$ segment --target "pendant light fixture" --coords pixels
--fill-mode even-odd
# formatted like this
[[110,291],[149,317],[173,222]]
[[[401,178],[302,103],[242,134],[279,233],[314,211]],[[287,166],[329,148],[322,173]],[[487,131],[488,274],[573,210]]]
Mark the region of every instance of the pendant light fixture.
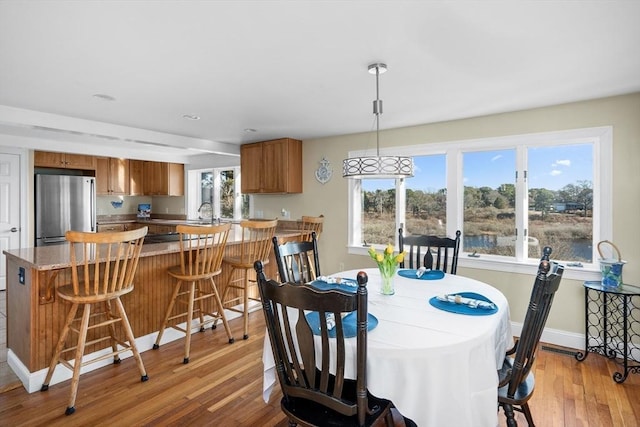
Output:
[[379,145],[379,126],[380,114],[382,114],[382,100],[379,99],[379,75],[387,71],[387,64],[379,63],[375,63],[368,66],[368,72],[376,75],[376,98],[373,102],[373,112],[376,117],[376,156],[364,156],[348,158],[343,160],[343,177],[348,178],[405,178],[413,176],[413,161],[411,157],[397,156],[380,156]]

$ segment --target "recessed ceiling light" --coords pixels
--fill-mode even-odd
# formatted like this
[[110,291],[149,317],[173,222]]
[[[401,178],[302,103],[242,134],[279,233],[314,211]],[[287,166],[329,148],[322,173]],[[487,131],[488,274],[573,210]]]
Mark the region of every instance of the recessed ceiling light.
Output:
[[200,116],[188,114],[185,114],[182,116],[184,119],[191,120],[195,121],[200,120]]
[[94,94],[93,97],[104,101],[115,101],[116,99],[116,98],[106,94]]
[[248,133],[253,133],[257,132],[257,130],[252,128],[247,128],[243,130]]

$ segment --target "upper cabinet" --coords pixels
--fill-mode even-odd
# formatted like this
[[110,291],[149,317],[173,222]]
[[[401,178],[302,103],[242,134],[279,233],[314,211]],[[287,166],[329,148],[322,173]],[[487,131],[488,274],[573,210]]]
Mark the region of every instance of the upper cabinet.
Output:
[[145,161],[143,166],[144,182],[144,195],[184,196],[184,165],[180,164],[159,162]]
[[98,157],[96,160],[96,191],[97,195],[130,195],[129,159],[116,158]]
[[267,194],[272,193],[302,193],[302,141],[286,138],[275,140],[241,145],[241,166],[242,176],[241,191],[246,194],[257,193]]
[[130,196],[139,196],[144,195],[144,161],[140,160],[130,160],[129,163],[130,192]]
[[95,156],[52,152],[34,151],[34,167],[40,167],[63,168],[71,169],[92,170],[96,170],[96,160]]

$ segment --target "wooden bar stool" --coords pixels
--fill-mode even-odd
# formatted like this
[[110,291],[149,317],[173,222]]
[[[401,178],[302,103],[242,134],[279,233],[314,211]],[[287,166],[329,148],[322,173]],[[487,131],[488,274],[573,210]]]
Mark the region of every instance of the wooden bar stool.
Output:
[[[180,236],[180,265],[173,266],[168,269],[168,274],[177,280],[156,340],[153,349],[158,349],[165,329],[171,327],[185,334],[184,356],[183,363],[189,363],[190,352],[191,330],[196,327],[203,333],[207,324],[212,324],[212,329],[216,329],[216,325],[218,318],[222,320],[230,344],[234,342],[214,279],[221,273],[221,265],[231,223],[212,226],[200,226],[178,225],[176,229]],[[177,319],[186,319],[184,327],[176,322]],[[193,325],[194,313],[196,313],[198,321]]]
[[317,239],[321,235],[324,219],[324,215],[320,215],[319,217],[307,216],[302,216],[301,233],[303,241],[311,241],[311,233],[315,231]]
[[[253,263],[259,259],[264,264],[268,263],[268,259],[271,247],[271,240],[274,236],[278,220],[250,220],[242,221],[240,225],[242,228],[242,240],[239,254],[224,257],[223,262],[227,263],[231,268],[228,282],[223,293],[223,302],[228,310],[234,311],[243,314],[244,322],[244,332],[243,339],[248,339],[248,305],[249,299],[259,301],[259,298],[254,298],[249,296],[249,288],[250,282],[257,283],[256,280],[250,279],[249,273],[254,270]],[[242,310],[235,307],[230,307],[226,305],[237,301],[242,301],[243,306]],[[239,292],[234,295],[228,296],[232,288]],[[238,277],[234,278],[235,271],[239,271]]]
[[[61,332],[45,379],[41,391],[46,391],[58,362],[73,371],[69,402],[65,414],[69,415],[75,413],[75,404],[81,367],[86,365],[113,357],[114,365],[120,363],[120,354],[128,351],[132,352],[141,375],[141,381],[147,381],[148,377],[141,358],[135,344],[135,339],[120,296],[130,293],[134,288],[133,280],[136,273],[139,257],[147,227],[131,231],[94,233],[88,232],[67,231],[66,238],[70,244],[70,251],[72,283],[58,288],[56,293],[62,300],[72,303],[64,326]],[[82,360],[86,346],[93,346],[104,341],[109,341],[112,351],[84,362]],[[74,332],[78,335],[76,345],[63,350],[69,332]],[[121,338],[122,332],[116,333],[115,323],[120,323],[126,339]],[[76,319],[76,313],[82,305],[82,316]],[[73,362],[67,357],[63,356],[73,351]],[[87,341],[87,335],[90,330],[90,341]]]

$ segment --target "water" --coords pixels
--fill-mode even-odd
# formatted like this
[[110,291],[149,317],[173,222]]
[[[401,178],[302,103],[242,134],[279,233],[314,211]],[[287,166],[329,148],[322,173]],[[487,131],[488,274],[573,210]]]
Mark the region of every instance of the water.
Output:
[[[485,234],[486,235],[464,236],[463,240],[463,244],[466,252],[477,250],[481,253],[500,254],[495,250],[498,247],[497,236]],[[577,239],[565,243],[568,247],[572,255],[571,259],[567,259],[570,261],[574,261],[591,262],[593,248],[591,240],[585,239]]]

